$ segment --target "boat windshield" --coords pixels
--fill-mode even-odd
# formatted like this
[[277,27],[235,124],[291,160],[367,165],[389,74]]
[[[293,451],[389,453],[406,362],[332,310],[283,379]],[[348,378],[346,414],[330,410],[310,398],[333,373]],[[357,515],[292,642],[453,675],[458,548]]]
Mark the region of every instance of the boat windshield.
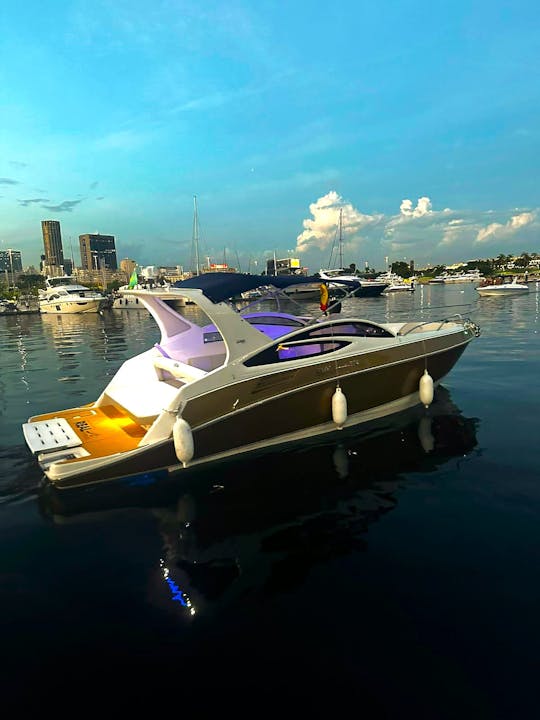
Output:
[[70,276],[57,276],[59,277],[48,278],[47,281],[49,287],[55,287],[73,284],[72,277]]

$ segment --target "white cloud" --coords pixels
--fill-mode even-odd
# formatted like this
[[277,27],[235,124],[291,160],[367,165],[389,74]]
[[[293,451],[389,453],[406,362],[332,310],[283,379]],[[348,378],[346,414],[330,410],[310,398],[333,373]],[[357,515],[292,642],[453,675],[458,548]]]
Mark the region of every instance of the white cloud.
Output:
[[431,212],[431,202],[430,198],[425,196],[418,199],[416,207],[413,208],[413,202],[409,199],[404,199],[400,206],[400,211],[403,216],[416,218],[424,216]]
[[339,210],[343,208],[343,240],[344,266],[354,262],[361,268],[368,261],[370,267],[383,267],[385,256],[392,261],[414,259],[417,265],[442,264],[477,258],[479,243],[495,240],[502,242],[504,251],[519,251],[531,247],[531,233],[537,232],[538,210],[520,212],[456,210],[446,207],[442,210],[433,210],[430,198],[426,196],[418,199],[416,206],[409,198],[402,201],[395,215],[365,214],[333,190],[309,205],[311,217],[303,221],[303,232],[297,236],[296,251],[304,264],[311,268],[327,266],[327,254],[332,247],[332,260],[337,245],[339,225]]
[[491,242],[497,240],[507,239],[513,235],[519,230],[535,222],[536,217],[536,213],[530,212],[525,212],[512,216],[506,223],[494,222],[480,229],[474,242],[479,244]]
[[530,224],[530,223],[534,222],[535,218],[535,214],[530,212],[525,212],[511,218],[510,223],[511,227],[515,229],[515,228],[519,228]]
[[314,248],[324,250],[332,246],[338,238],[340,210],[342,210],[342,237],[345,249],[357,249],[362,239],[361,233],[369,226],[378,222],[382,216],[364,214],[357,210],[351,203],[345,202],[341,196],[335,191],[330,191],[309,206],[312,217],[303,220],[304,231],[297,236],[297,252],[302,253]]

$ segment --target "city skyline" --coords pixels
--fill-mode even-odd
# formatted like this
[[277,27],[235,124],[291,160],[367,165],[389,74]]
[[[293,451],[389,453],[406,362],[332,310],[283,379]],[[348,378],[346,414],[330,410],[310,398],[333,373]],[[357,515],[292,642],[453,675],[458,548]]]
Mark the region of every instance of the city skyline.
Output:
[[10,60],[2,69],[2,132],[0,136],[0,250],[19,249],[25,265],[38,266],[43,251],[40,222],[50,218],[61,222],[65,254],[82,234],[115,235],[118,257],[134,257],[142,265],[191,266],[194,199],[197,195],[200,220],[200,256],[252,271],[272,255],[297,257],[313,272],[328,265],[342,209],[343,263],[382,268],[386,262],[411,261],[426,266],[534,251],[539,248],[538,160],[540,139],[536,126],[540,97],[536,75],[540,12],[532,1],[515,4],[458,1],[450,7],[434,6],[423,14],[415,3],[394,1],[368,8],[348,1],[317,9],[302,0],[289,7],[252,2],[212,3],[200,10],[184,3],[101,2],[61,1],[45,9],[34,0],[3,10],[3,55]]
[[[110,268],[106,265],[109,270],[123,269],[129,275],[133,269],[139,268],[141,270],[151,267],[166,268],[176,267],[181,268],[184,273],[189,269],[178,263],[171,265],[153,262],[141,263],[134,259],[127,256],[117,261],[117,251],[115,247],[114,236],[100,236],[109,239],[113,242],[110,251],[114,256],[114,267]],[[289,254],[285,259],[274,254],[273,257],[265,257],[257,268],[257,261],[254,266],[246,268],[238,268],[232,262],[222,265],[241,272],[262,273],[269,273],[269,268],[275,261],[283,264],[288,261],[295,262],[294,267],[305,268],[300,261],[300,258],[294,258]],[[524,250],[520,253],[500,253],[496,256],[489,256],[479,257],[474,260],[455,259],[454,261],[446,263],[434,263],[431,268],[445,267],[449,268],[463,266],[470,262],[494,262],[501,256],[516,259],[524,255],[528,255],[536,260],[539,254],[537,251]],[[95,253],[100,251],[90,243],[85,251],[93,256],[92,267],[86,267],[83,258],[83,249],[79,247],[80,263],[76,263],[72,255],[68,257],[64,255],[64,260],[72,269],[101,271],[102,267],[98,268]],[[17,258],[17,266],[16,271],[23,273],[30,267],[34,267],[38,272],[40,263],[35,266],[24,263],[20,250],[10,248],[8,249],[0,249],[0,255],[8,257]],[[213,262],[210,257],[200,257],[199,268],[220,266],[220,263]],[[411,257],[406,263],[412,268],[422,269],[430,269],[425,263],[422,267]],[[92,234],[84,234],[78,237],[80,243],[84,237],[89,244],[91,239],[96,236]],[[389,257],[384,257],[384,267],[388,267],[394,263],[399,263],[401,260],[391,261]],[[368,269],[367,265],[363,268],[354,263],[350,263],[360,272]],[[51,270],[51,266],[46,263],[46,252],[42,256],[47,267]],[[6,268],[15,261],[7,259]],[[129,270],[124,269],[127,263]],[[310,272],[317,273],[316,269]],[[382,269],[372,267],[369,269]],[[99,240],[100,234],[96,234]],[[62,249],[64,243],[61,241]]]

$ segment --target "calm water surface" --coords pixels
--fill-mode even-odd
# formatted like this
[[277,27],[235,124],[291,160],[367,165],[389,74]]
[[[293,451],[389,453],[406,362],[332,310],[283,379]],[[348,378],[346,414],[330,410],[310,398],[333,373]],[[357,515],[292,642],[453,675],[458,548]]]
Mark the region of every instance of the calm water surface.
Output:
[[527,297],[480,299],[472,286],[419,287],[415,293],[344,302],[343,311],[381,320],[404,320],[412,308],[416,318],[440,318],[459,312],[472,318],[483,330],[438,391],[433,405],[322,442],[317,441],[160,482],[80,491],[55,491],[46,485],[23,441],[21,425],[30,415],[93,401],[124,359],[158,341],[158,330],[146,311],[107,311],[103,316],[0,316],[0,694],[3,710],[35,707],[78,713],[95,702],[104,710],[160,712],[199,718],[226,712],[249,717],[271,714],[333,717],[430,718],[536,718],[540,595],[540,484],[538,443],[540,396],[540,298],[535,285]]

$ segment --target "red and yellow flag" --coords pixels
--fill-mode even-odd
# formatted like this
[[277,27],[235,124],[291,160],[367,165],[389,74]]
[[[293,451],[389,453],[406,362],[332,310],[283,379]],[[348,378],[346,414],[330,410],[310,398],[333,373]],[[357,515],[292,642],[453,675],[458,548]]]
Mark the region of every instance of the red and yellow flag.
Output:
[[326,284],[322,283],[320,286],[320,307],[321,311],[326,312],[328,307],[328,303],[329,297],[328,288]]

